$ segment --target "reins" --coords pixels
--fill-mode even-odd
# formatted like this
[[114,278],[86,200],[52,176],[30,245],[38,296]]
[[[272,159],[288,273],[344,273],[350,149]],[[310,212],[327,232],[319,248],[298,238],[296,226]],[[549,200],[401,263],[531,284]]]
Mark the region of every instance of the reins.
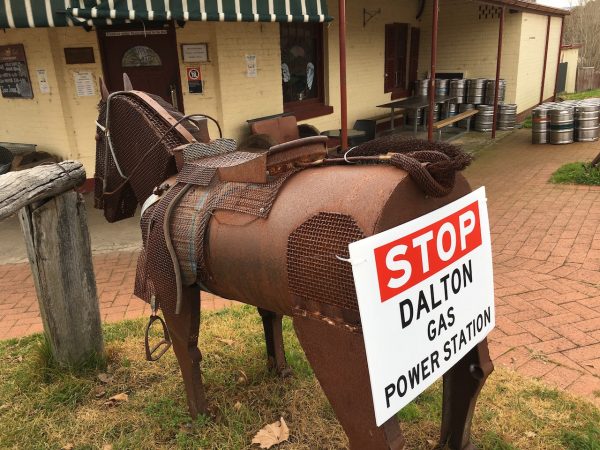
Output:
[[109,150],[116,168],[123,180],[114,190],[106,192],[108,180],[106,174],[103,178],[103,187],[102,196],[107,197],[118,193],[132,178],[145,160],[160,143],[179,125],[186,120],[196,120],[205,118],[210,120],[216,125],[220,137],[222,137],[222,130],[218,121],[212,117],[206,114],[192,114],[184,115],[169,127],[160,137],[142,156],[138,161],[132,170],[129,175],[125,175],[119,164],[111,139],[109,122],[110,102],[114,96],[120,94],[131,95],[130,91],[117,91],[109,95],[106,101],[106,111],[105,126],[103,126],[96,121],[97,127],[102,131],[105,136],[105,162],[104,160],[105,172],[108,168],[108,160]]

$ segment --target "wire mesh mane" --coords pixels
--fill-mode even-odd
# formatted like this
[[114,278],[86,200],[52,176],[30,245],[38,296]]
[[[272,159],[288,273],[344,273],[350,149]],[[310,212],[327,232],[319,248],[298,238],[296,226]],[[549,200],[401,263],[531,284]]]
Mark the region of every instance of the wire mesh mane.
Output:
[[[140,166],[128,182],[119,174],[117,166],[108,147],[104,133],[99,133],[97,137],[95,187],[95,207],[104,209],[106,220],[112,222],[133,216],[138,203],[142,202],[151,194],[154,187],[176,172],[174,159],[169,151],[178,146],[187,143],[155,110],[134,96],[124,93],[115,95],[110,99],[109,114],[109,131],[112,144],[118,163],[125,177],[130,176],[139,162]],[[177,120],[183,117],[181,113],[159,97],[152,96],[167,112]],[[98,124],[106,125],[107,103],[101,102],[99,106],[99,115]],[[199,129],[185,119],[182,124],[193,136]],[[157,145],[148,155],[144,156],[150,148]]]

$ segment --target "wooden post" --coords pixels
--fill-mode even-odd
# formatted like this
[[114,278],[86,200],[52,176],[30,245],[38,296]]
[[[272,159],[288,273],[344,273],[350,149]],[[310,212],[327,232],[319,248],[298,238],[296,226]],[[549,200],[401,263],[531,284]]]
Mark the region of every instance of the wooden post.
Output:
[[9,173],[0,177],[0,220],[19,208],[19,217],[24,236],[37,294],[45,332],[53,354],[57,362],[64,365],[76,365],[90,356],[103,353],[103,342],[100,316],[85,207],[82,197],[71,188],[85,180],[85,173],[80,163],[66,162],[59,165],[44,166],[26,171]]

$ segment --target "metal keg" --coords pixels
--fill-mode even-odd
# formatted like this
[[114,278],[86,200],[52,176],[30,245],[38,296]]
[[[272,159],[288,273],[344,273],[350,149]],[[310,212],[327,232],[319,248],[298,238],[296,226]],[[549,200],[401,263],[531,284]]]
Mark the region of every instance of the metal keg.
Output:
[[548,118],[549,109],[543,106],[538,106],[532,110],[532,144],[546,144],[549,140],[549,116]]
[[479,111],[475,118],[475,130],[483,132],[491,131],[492,129],[494,109],[493,106],[480,104],[476,107]]
[[[467,125],[471,126],[473,121],[473,116],[470,117],[465,119],[463,119],[458,121],[457,124],[458,127],[466,129]],[[464,103],[458,105],[458,112],[460,113],[468,110],[472,110],[476,109],[474,104]]]
[[415,121],[417,125],[421,125],[423,124],[422,115],[422,109],[415,110],[413,109],[409,109],[405,111],[407,115],[406,118],[406,124],[411,126],[415,126]]
[[452,79],[449,83],[449,95],[452,97],[456,97],[455,103],[459,104],[464,103],[465,99],[465,81],[467,80],[461,79]]
[[442,108],[441,104],[436,103],[434,104],[433,115],[433,119],[434,121],[438,121],[442,116]]
[[449,80],[447,79],[435,79],[435,92],[436,96],[444,96],[448,95],[449,89]]
[[599,107],[590,103],[585,104],[583,102],[575,107],[575,141],[596,141],[599,137],[599,128],[600,130],[599,121],[600,111]]
[[485,84],[487,80],[483,78],[479,78],[475,79],[468,79],[466,87],[467,94],[466,101],[467,103],[478,104],[482,104],[484,99]]
[[500,130],[513,130],[516,124],[517,106],[516,104],[503,104],[498,106],[497,129]]
[[574,111],[572,107],[562,107],[555,109],[551,109],[549,113],[550,119],[550,144],[567,144],[573,142],[574,132]]
[[421,80],[415,80],[414,85],[414,95],[417,96],[428,96],[428,93],[429,79],[425,79]]
[[[485,103],[488,105],[493,105],[494,101],[495,85],[496,85],[495,80],[487,80],[486,84],[485,93]],[[503,79],[499,79],[498,88],[498,102],[504,102],[505,97],[506,85],[506,81]]]

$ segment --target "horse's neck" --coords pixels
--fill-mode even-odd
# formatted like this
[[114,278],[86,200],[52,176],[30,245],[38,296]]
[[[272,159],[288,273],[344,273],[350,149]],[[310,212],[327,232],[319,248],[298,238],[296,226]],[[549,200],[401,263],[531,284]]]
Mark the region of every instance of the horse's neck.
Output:
[[173,178],[177,173],[176,167],[174,162],[174,158],[170,157],[160,157],[158,158],[150,158],[146,166],[139,168],[130,181],[130,184],[133,190],[137,200],[140,205],[144,204],[150,195],[152,195],[154,189],[162,184],[168,179]]

